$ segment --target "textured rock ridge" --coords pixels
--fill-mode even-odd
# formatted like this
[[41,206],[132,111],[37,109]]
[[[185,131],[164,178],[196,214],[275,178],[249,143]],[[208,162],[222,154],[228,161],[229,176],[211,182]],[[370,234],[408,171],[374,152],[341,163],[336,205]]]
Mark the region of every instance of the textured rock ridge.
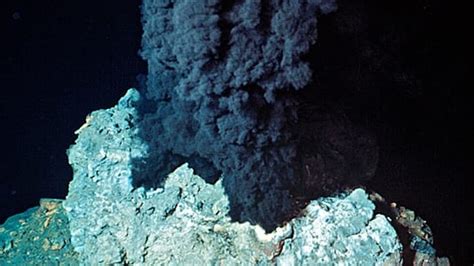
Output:
[[373,193],[369,195],[362,189],[349,190],[340,194],[311,201],[298,216],[268,234],[261,226],[235,222],[229,217],[230,205],[221,178],[213,184],[207,183],[185,163],[176,169],[158,187],[153,189],[133,186],[131,180],[142,172],[148,155],[147,147],[137,136],[136,124],[140,119],[136,109],[140,102],[140,94],[132,88],[113,108],[93,112],[78,131],[78,139],[68,152],[71,165],[74,169],[74,177],[66,200],[42,199],[39,206],[9,218],[0,228],[0,264],[34,265],[41,264],[88,265],[123,264],[132,265],[401,265],[404,261],[416,265],[449,265],[447,258],[437,258],[433,246],[433,237],[427,223],[410,210],[392,203],[388,204],[380,195]]
[[374,214],[374,205],[362,189],[357,189],[349,193],[313,201],[306,207],[304,215],[291,221],[267,235],[261,227],[243,223],[231,222],[229,215],[229,202],[222,185],[222,177],[214,184],[207,183],[184,164],[171,173],[161,186],[155,189],[133,188],[131,179],[141,171],[135,169],[137,165],[142,165],[147,155],[147,148],[137,136],[137,130],[134,126],[139,120],[136,105],[140,99],[139,93],[132,89],[120,100],[118,105],[110,109],[93,112],[79,133],[76,143],[68,150],[69,160],[74,170],[74,178],[70,185],[68,196],[63,204],[70,221],[72,243],[84,264],[102,264],[121,263],[150,265],[161,264],[197,264],[201,265],[226,264],[302,264],[327,263],[336,261],[359,262],[378,264],[399,253],[401,247],[395,231],[384,216]]

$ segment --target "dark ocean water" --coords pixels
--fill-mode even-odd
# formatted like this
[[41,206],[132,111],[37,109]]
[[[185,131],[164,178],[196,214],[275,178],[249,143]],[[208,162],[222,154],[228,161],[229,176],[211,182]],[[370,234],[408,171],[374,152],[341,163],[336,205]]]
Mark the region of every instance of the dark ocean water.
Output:
[[5,30],[2,46],[2,88],[1,105],[2,129],[2,145],[5,151],[2,155],[2,168],[0,208],[1,221],[12,214],[37,204],[40,197],[64,198],[67,191],[67,186],[72,177],[72,172],[67,162],[66,150],[75,140],[74,131],[83,124],[86,115],[93,110],[112,107],[128,88],[135,85],[136,75],[146,72],[146,64],[136,55],[140,45],[141,28],[138,2],[114,1],[85,2],[77,1],[66,3],[62,1],[10,1],[6,8],[2,7],[2,26]]
[[[137,55],[140,45],[141,32],[139,1],[8,1],[2,6],[1,79],[0,113],[2,153],[0,167],[0,223],[10,216],[38,204],[40,198],[64,198],[72,175],[65,152],[76,136],[72,133],[84,122],[85,116],[93,110],[112,107],[128,88],[136,85],[136,75],[146,73],[146,65]],[[469,46],[466,40],[464,17],[457,7],[445,7],[438,1],[415,1],[411,4],[392,1],[381,4],[370,1],[359,1],[369,6],[370,25],[378,25],[365,30],[368,39],[381,39],[382,32],[395,31],[390,36],[399,36],[402,40],[384,40],[388,43],[400,42],[401,46],[389,45],[386,50],[402,60],[406,72],[414,74],[422,89],[421,94],[416,91],[394,92],[390,84],[376,92],[371,91],[358,94],[357,87],[348,92],[341,87],[330,91],[327,96],[350,102],[364,112],[369,127],[377,133],[380,146],[380,161],[376,175],[368,185],[390,200],[413,209],[431,224],[440,254],[453,256],[456,264],[472,263],[472,243],[473,229],[467,218],[471,210],[470,204],[468,180],[472,175],[470,148],[467,143],[473,132],[469,114],[472,101],[465,90],[471,64],[466,58]],[[338,18],[332,15],[320,21],[320,38],[317,50],[325,52],[324,61],[333,68],[344,53],[337,50],[339,40],[331,35],[331,25]],[[318,77],[323,81],[337,78],[329,75]],[[318,61],[322,56],[314,55]]]

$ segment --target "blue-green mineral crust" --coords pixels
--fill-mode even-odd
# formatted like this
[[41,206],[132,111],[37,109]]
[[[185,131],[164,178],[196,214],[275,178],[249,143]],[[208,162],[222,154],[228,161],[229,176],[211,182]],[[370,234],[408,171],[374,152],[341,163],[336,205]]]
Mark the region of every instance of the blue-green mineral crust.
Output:
[[132,89],[120,100],[118,105],[109,109],[92,112],[85,126],[81,127],[77,141],[68,151],[69,160],[75,172],[64,206],[70,221],[72,243],[79,254],[80,260],[86,264],[122,264],[155,265],[160,264],[183,265],[211,265],[218,264],[271,265],[275,264],[290,265],[329,263],[340,261],[351,263],[381,264],[388,260],[399,261],[400,244],[395,231],[384,216],[374,214],[374,206],[363,189],[357,189],[350,193],[314,201],[305,209],[306,214],[267,234],[261,227],[245,223],[233,222],[229,216],[229,203],[221,178],[214,184],[208,184],[186,164],[179,167],[159,186],[155,188],[133,187],[131,180],[141,174],[136,164],[143,166],[148,154],[147,146],[141,141],[137,125],[141,121],[135,106],[141,100],[138,91]]
[[41,199],[40,206],[31,208],[24,212],[8,218],[4,224],[0,226],[0,265],[79,265],[78,254],[74,251],[70,241],[70,237],[68,220],[64,211],[61,205],[62,201],[54,199]]
[[[374,204],[364,190],[359,188],[329,197],[316,199],[310,202],[299,216],[268,233],[259,225],[235,222],[229,217],[230,204],[221,177],[213,184],[207,183],[186,164],[179,166],[158,187],[148,188],[133,185],[133,179],[138,178],[145,169],[149,151],[147,145],[142,142],[137,128],[141,118],[137,112],[141,99],[139,92],[131,88],[116,107],[91,113],[82,127],[77,132],[78,138],[68,151],[69,161],[75,173],[66,200],[42,199],[39,207],[32,208],[23,213],[9,218],[0,228],[0,265],[240,265],[402,265],[402,246],[389,218],[377,212]],[[439,260],[431,254],[416,253],[418,259],[449,266],[447,260]],[[421,252],[432,252],[421,239],[411,247]]]

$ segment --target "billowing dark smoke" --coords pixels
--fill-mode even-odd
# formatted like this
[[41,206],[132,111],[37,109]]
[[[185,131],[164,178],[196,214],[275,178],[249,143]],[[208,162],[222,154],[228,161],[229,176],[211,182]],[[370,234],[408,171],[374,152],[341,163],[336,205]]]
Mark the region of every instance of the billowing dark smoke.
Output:
[[143,137],[149,142],[151,155],[148,167],[151,173],[146,180],[135,180],[138,185],[156,185],[149,180],[159,180],[173,168],[186,161],[202,176],[212,183],[222,173],[225,187],[231,202],[233,219],[261,224],[265,229],[270,229],[279,223],[294,207],[288,189],[295,181],[296,142],[293,126],[297,119],[294,92],[306,86],[311,79],[311,70],[302,57],[316,41],[317,31],[317,14],[331,12],[336,8],[334,0],[145,0],[142,7],[144,31],[141,55],[148,62],[149,72],[147,79],[147,98],[154,103],[153,111],[147,114],[142,126]]

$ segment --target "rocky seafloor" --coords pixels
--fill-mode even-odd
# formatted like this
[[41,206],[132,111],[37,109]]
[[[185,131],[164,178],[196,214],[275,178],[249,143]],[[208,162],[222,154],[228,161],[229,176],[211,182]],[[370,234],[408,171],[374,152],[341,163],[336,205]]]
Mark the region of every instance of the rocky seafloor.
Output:
[[[182,209],[167,218],[169,224],[156,233],[154,244],[146,246],[150,250],[146,252],[140,249],[135,252],[144,258],[138,265],[170,264],[175,265],[348,265],[401,265],[409,259],[413,265],[449,265],[447,258],[437,258],[432,245],[432,237],[426,223],[409,210],[388,205],[384,207],[392,209],[393,214],[398,213],[395,220],[379,212],[375,206],[381,204],[379,195],[373,193],[369,195],[362,189],[356,189],[351,192],[343,193],[337,197],[328,197],[313,201],[307,208],[305,214],[270,234],[266,234],[260,227],[229,222],[225,219],[206,224],[199,220],[191,227],[193,232],[185,230],[187,217],[191,213],[196,216],[204,215],[201,211],[193,210],[192,200],[200,197],[189,189],[194,185],[203,189],[204,193],[219,190],[219,185],[215,187],[207,187],[199,177],[192,175],[192,170],[185,165],[170,174],[169,186],[182,186],[184,181],[188,191],[183,191],[185,195],[179,204]],[[23,213],[10,217],[0,228],[0,265],[76,265],[111,264],[97,256],[93,264],[88,256],[84,261],[71,243],[69,225],[65,210],[62,205],[64,201],[57,199],[41,199],[39,207],[32,208]],[[410,239],[411,244],[401,243],[400,237]],[[95,249],[109,250],[109,246],[96,246]],[[128,264],[125,259],[113,263]],[[398,233],[395,228],[401,228]]]
[[[369,195],[362,189],[344,193],[336,197],[328,197],[313,201],[307,208],[305,215],[292,221],[285,226],[268,235],[260,227],[247,224],[232,223],[225,219],[208,224],[196,222],[192,231],[182,231],[187,219],[183,211],[187,208],[194,216],[204,215],[199,210],[192,210],[193,205],[189,200],[200,197],[189,189],[193,186],[188,186],[179,205],[183,209],[171,215],[167,219],[169,224],[158,232],[154,244],[146,246],[149,250],[145,252],[140,248],[135,254],[143,257],[143,261],[132,263],[140,265],[173,264],[178,265],[355,265],[401,265],[409,259],[415,265],[449,265],[447,258],[437,258],[428,226],[410,210],[384,205],[396,215],[394,219],[384,215],[376,205],[385,204],[376,193]],[[85,258],[75,251],[70,238],[69,224],[62,200],[56,199],[42,199],[39,206],[9,218],[0,228],[0,265],[78,265],[111,264],[101,258]],[[219,187],[207,187],[199,177],[192,175],[192,170],[185,165],[170,175],[170,186],[182,184],[183,179],[203,189],[204,193],[219,190]],[[96,250],[109,251],[109,246],[96,246]],[[125,258],[116,264],[128,264]],[[402,243],[401,238],[409,239],[410,243]],[[96,252],[82,251],[88,254]]]
[[294,218],[271,232],[266,232],[260,226],[232,221],[229,215],[229,202],[220,178],[215,184],[206,183],[186,163],[172,172],[160,187],[147,189],[133,186],[131,180],[137,173],[136,162],[141,162],[146,154],[146,145],[140,141],[135,123],[139,120],[136,105],[140,98],[139,92],[131,88],[114,108],[93,112],[77,132],[78,140],[68,151],[69,161],[74,171],[74,178],[70,185],[66,199],[42,199],[39,206],[11,217],[0,227],[0,265],[245,265],[449,265],[448,259],[436,257],[431,230],[426,222],[410,210],[387,201],[375,192],[368,192],[362,188],[355,188],[313,200]]

